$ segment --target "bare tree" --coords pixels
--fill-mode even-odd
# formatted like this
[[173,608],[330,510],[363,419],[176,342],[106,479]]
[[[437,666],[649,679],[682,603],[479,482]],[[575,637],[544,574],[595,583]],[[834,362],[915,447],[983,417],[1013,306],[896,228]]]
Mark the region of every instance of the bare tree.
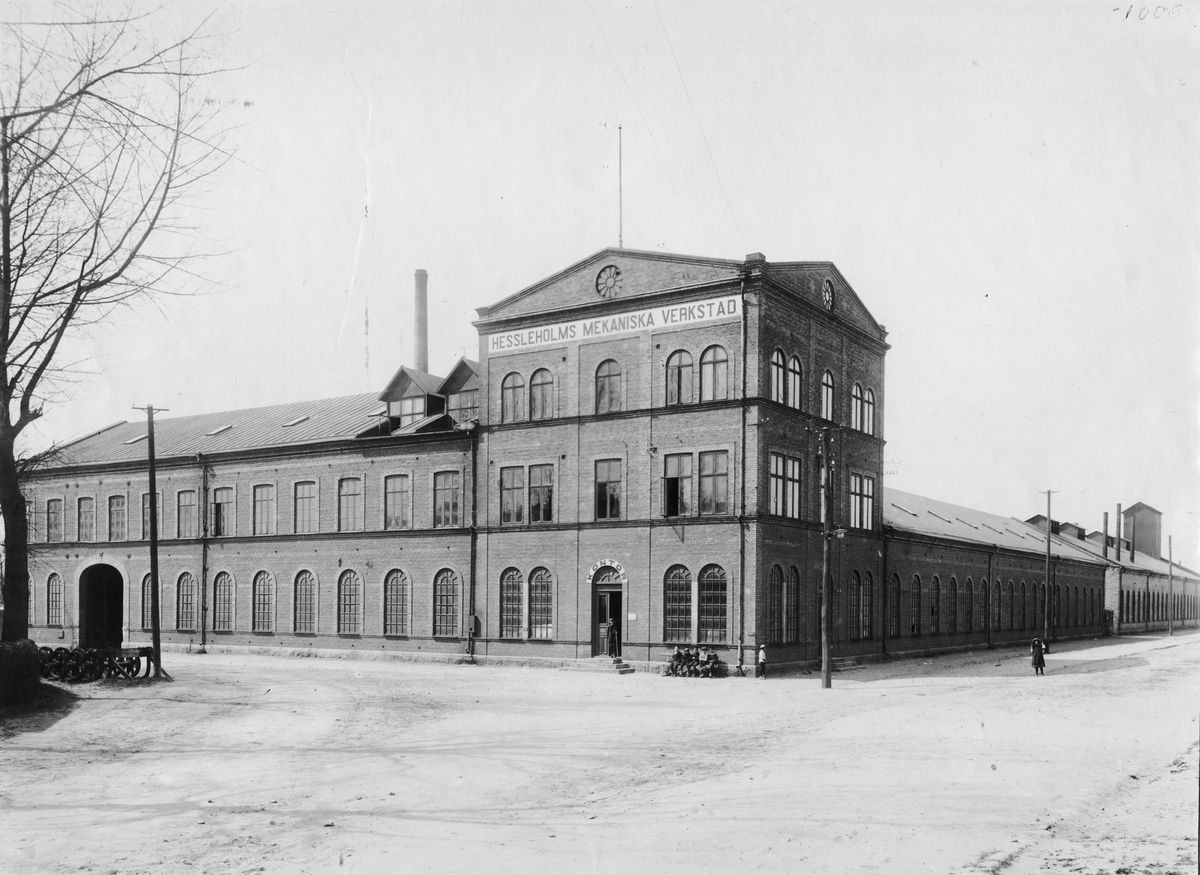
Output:
[[207,81],[217,70],[208,49],[207,22],[176,36],[163,36],[172,25],[160,12],[111,18],[98,5],[89,13],[58,6],[52,20],[0,21],[0,317],[0,509],[4,525],[4,618],[0,641],[28,637],[28,519],[21,479],[31,460],[23,457],[22,433],[42,415],[47,398],[64,371],[58,357],[65,337],[142,296],[179,290],[189,260],[196,257],[196,239],[182,205],[226,158],[212,122],[220,103],[204,94]]

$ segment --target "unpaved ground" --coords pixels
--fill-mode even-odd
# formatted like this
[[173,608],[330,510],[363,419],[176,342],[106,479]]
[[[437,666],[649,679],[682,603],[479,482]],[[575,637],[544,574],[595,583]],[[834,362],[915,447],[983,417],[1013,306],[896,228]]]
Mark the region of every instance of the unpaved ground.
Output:
[[1196,872],[1200,634],[1068,645],[1050,655],[1046,678],[1034,678],[1023,652],[1000,651],[872,666],[835,675],[833,691],[821,691],[816,677],[717,681],[591,675],[545,670],[216,655],[168,655],[175,683],[137,686],[80,685],[75,707],[36,724],[0,723],[0,871],[7,873],[106,873],[679,872],[1082,873]]

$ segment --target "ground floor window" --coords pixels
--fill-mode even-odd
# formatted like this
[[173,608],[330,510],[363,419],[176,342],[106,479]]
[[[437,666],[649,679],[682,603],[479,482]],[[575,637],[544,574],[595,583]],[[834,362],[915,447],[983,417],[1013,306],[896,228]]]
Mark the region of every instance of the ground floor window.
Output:
[[267,571],[261,571],[254,577],[252,598],[253,602],[253,611],[252,626],[254,632],[268,632],[273,631],[274,607],[274,590],[273,581]]
[[213,601],[214,608],[213,617],[213,631],[232,631],[233,627],[234,607],[234,590],[232,578],[225,572],[221,572],[214,578]]
[[142,630],[151,630],[153,626],[153,580],[152,575],[148,574],[143,578],[142,589]]
[[361,634],[361,628],[362,588],[361,579],[353,570],[346,570],[339,576],[338,595],[338,634]]
[[529,605],[530,639],[550,639],[553,635],[553,580],[548,568],[536,568],[529,576]]
[[459,587],[456,575],[448,569],[443,569],[436,575],[434,585],[434,636],[459,637]]
[[787,572],[784,595],[785,607],[784,640],[788,642],[795,642],[799,640],[801,611],[800,594],[800,583],[799,572],[795,566],[791,566]]
[[722,643],[726,642],[727,610],[727,583],[725,571],[717,565],[709,565],[702,569],[699,578],[699,618],[698,641],[702,643]]
[[664,625],[663,638],[664,642],[688,643],[691,637],[692,589],[691,575],[688,569],[680,564],[668,569],[664,581]]
[[767,643],[778,643],[782,641],[783,631],[783,572],[779,565],[773,565],[769,572],[768,587]]
[[316,629],[317,607],[317,581],[310,571],[304,570],[296,576],[294,588],[294,631],[298,633],[315,633]]
[[889,599],[888,634],[892,637],[899,637],[900,633],[901,617],[901,583],[899,575],[894,574],[890,584]]
[[182,631],[194,630],[196,621],[195,610],[195,600],[196,590],[194,577],[189,572],[184,572],[179,578],[177,583],[176,618],[176,629]]
[[502,573],[500,584],[500,634],[502,638],[519,638],[522,634],[522,619],[523,581],[521,573],[516,568],[509,568]]
[[384,635],[408,635],[408,624],[410,593],[408,580],[404,573],[394,569],[386,575],[384,589]]

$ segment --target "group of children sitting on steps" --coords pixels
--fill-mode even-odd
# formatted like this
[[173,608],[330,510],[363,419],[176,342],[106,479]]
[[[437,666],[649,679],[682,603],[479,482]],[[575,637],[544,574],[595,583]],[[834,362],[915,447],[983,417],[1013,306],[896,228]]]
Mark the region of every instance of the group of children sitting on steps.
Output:
[[709,678],[718,676],[721,663],[716,651],[703,646],[699,648],[693,644],[689,648],[683,649],[676,645],[664,673],[667,677],[698,677]]

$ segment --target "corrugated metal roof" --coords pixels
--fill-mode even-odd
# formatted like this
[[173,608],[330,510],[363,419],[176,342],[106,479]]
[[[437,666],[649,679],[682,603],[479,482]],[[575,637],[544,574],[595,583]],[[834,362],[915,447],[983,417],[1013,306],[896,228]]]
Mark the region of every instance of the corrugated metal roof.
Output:
[[[352,438],[367,427],[381,406],[376,393],[172,418],[155,419],[156,457],[160,459],[277,446],[291,446],[321,441]],[[146,441],[137,439],[146,434],[146,422],[138,420],[119,424],[62,446],[56,466],[132,461],[146,458]]]
[[[1020,520],[944,502],[886,487],[882,491],[884,522],[894,528],[921,534],[1003,547],[1009,549],[1045,553],[1045,534]],[[1091,561],[1097,559],[1090,551],[1057,537],[1051,537],[1051,554],[1064,558]]]
[[[1120,562],[1117,562],[1115,546],[1110,547],[1105,558],[1101,544],[1053,534],[1052,540],[1060,540],[1070,545],[1079,547],[1098,559],[1134,571],[1145,571],[1166,576],[1171,571],[1167,560],[1149,555],[1144,552],[1135,552],[1131,562],[1130,553],[1124,538]],[[1178,578],[1186,577],[1195,578],[1198,574],[1176,562],[1174,566],[1174,575]]]

